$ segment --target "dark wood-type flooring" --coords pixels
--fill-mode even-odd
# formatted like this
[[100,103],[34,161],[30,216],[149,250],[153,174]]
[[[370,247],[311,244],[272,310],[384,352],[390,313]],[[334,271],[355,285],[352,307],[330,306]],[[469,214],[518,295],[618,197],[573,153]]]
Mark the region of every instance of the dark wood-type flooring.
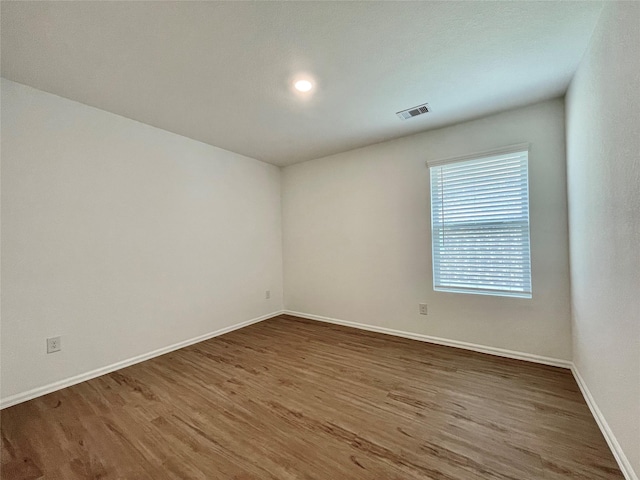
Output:
[[153,479],[201,479],[454,480],[493,479],[501,480],[622,479],[622,475],[569,371],[561,369],[289,317],[280,316],[24,403],[1,411],[2,479]]

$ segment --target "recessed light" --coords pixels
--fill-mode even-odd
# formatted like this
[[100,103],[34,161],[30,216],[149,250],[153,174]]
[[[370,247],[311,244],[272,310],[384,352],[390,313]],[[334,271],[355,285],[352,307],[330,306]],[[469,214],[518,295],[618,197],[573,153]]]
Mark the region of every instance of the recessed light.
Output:
[[310,91],[313,87],[313,84],[308,80],[297,80],[294,85],[295,89],[301,92],[306,92]]

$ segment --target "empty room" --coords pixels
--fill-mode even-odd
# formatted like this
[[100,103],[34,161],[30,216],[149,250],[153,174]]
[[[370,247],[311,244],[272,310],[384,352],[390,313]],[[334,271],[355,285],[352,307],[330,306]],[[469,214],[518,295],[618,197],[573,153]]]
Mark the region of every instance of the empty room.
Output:
[[1,1],[1,171],[0,476],[1,480],[162,479],[321,480],[640,480],[640,1]]

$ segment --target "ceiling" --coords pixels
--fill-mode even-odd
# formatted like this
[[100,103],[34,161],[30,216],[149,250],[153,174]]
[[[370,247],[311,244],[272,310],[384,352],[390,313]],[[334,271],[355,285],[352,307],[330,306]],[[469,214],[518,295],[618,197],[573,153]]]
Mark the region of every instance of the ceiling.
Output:
[[[1,2],[1,65],[3,77],[241,154],[279,165],[287,165],[513,108],[563,94],[583,54],[603,3],[562,1],[442,2],[87,2]],[[404,122],[395,115],[396,111],[428,102],[433,112]],[[295,94],[290,83],[301,74],[312,76],[316,85],[312,95]]]

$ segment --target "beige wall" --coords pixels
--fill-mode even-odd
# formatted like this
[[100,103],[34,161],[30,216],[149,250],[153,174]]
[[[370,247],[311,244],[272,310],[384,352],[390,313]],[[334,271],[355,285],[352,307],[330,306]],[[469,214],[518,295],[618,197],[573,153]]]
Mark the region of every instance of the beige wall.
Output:
[[640,2],[612,2],[605,7],[589,47],[567,94],[567,150],[569,197],[574,361],[601,413],[626,456],[628,475],[631,468],[635,469],[635,479],[640,472]]
[[[2,399],[9,397],[282,309],[282,283],[280,173],[279,168],[2,79],[2,300],[1,377]],[[45,337],[62,335],[62,352],[46,355]],[[266,289],[271,289],[271,300],[264,299]]]
[[[564,111],[562,98],[488,117],[287,167],[283,171],[283,230],[285,265],[285,307],[290,310],[327,317],[566,360],[571,359],[570,302],[566,193]],[[425,161],[472,153],[530,141],[531,229],[533,299],[433,292],[430,229],[429,176]],[[418,302],[428,302],[429,316],[418,315]]]

